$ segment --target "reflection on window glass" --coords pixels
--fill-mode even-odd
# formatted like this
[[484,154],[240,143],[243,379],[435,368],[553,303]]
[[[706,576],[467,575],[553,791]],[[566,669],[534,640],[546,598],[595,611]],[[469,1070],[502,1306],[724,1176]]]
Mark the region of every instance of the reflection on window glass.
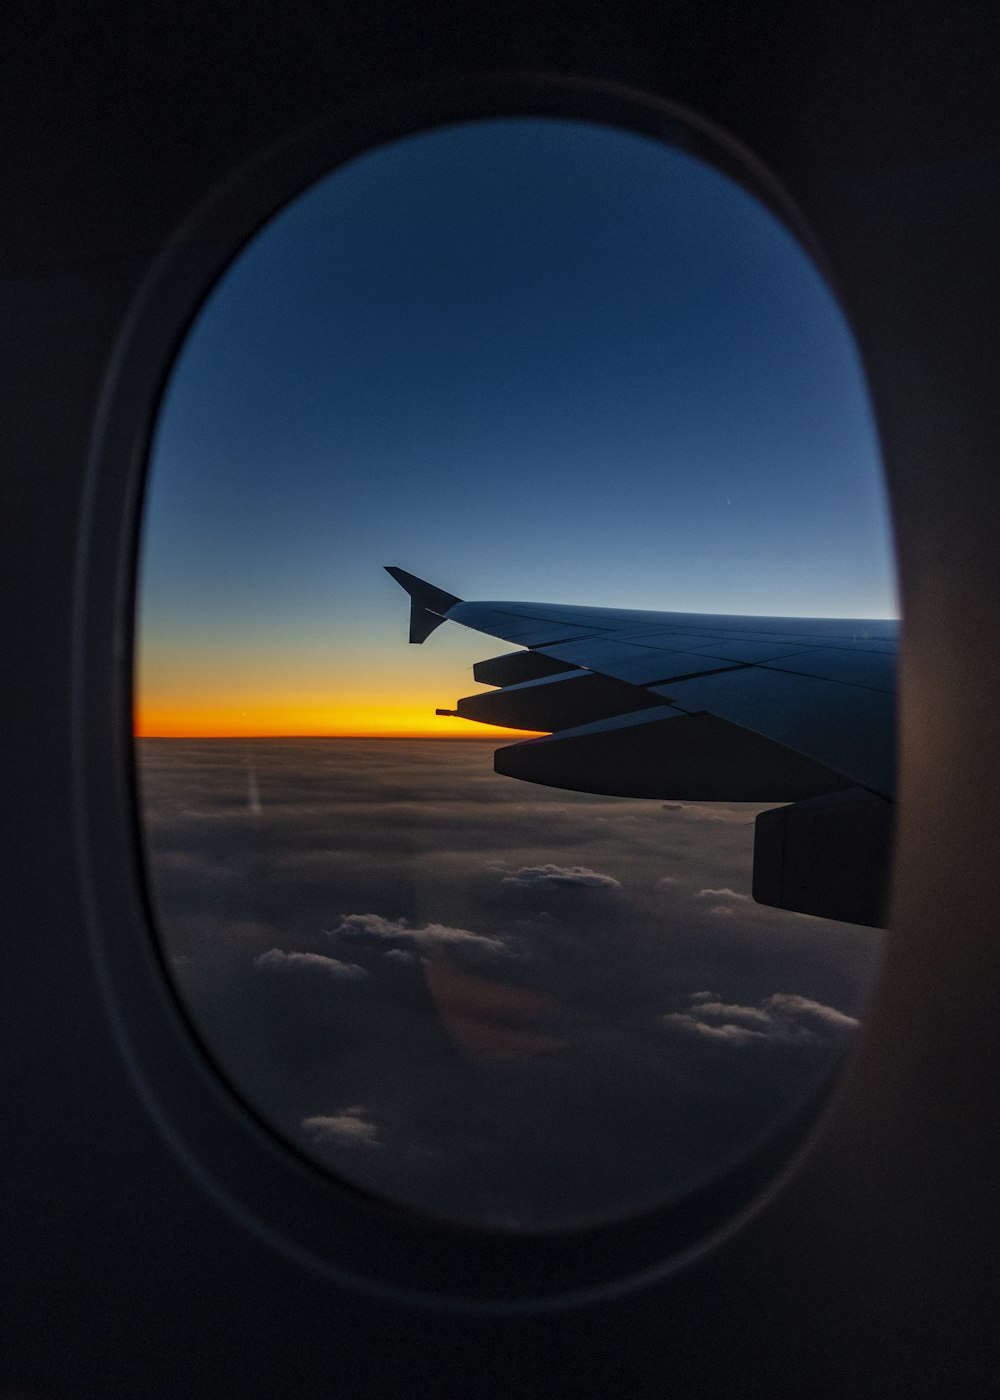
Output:
[[[368,153],[317,184],[259,232],[213,291],[175,363],[153,442],[140,561],[136,670],[136,749],[148,868],[165,956],[181,999],[216,1062],[243,1096],[299,1151],[357,1185],[442,1217],[519,1229],[550,1229],[611,1219],[679,1197],[735,1164],[829,1080],[853,1035],[873,978],[881,935],[862,919],[885,868],[870,865],[891,802],[893,581],[880,463],[856,350],[828,289],[786,229],[743,189],[688,154],[624,131],[554,119],[501,119],[440,128]],[[516,600],[484,611],[456,600]],[[756,832],[756,816],[788,803]]]

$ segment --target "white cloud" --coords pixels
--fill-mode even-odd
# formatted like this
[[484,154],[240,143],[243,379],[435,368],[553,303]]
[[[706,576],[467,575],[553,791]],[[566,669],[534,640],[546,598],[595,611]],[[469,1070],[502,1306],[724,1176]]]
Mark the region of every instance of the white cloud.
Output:
[[339,1147],[358,1147],[373,1148],[381,1145],[380,1129],[369,1117],[366,1117],[363,1105],[345,1107],[339,1114],[313,1116],[302,1119],[301,1126],[315,1145],[333,1145]]
[[695,1013],[700,1020],[714,1024],[743,1026],[755,1030],[765,1030],[772,1025],[772,1016],[760,1006],[754,1006],[726,1003],[701,999],[696,1005]]
[[711,898],[717,900],[728,900],[748,903],[751,897],[747,894],[735,891],[727,886],[720,888],[703,888],[696,893],[695,898]]
[[432,923],[419,928],[411,927],[406,920],[389,920],[376,913],[345,915],[333,929],[324,931],[331,937],[351,939],[371,944],[388,943],[398,949],[416,948],[425,953],[436,949],[459,946],[468,950],[493,956],[508,955],[510,951],[501,940],[461,928]]
[[669,1029],[703,1040],[736,1044],[772,1044],[806,1046],[828,1045],[845,1039],[858,1025],[857,1020],[833,1008],[795,994],[778,993],[763,999],[756,1005],[744,1005],[712,1000],[710,993],[700,992],[690,996],[688,1011],[669,1013],[661,1017],[661,1023]]
[[855,1030],[859,1023],[857,1019],[835,1009],[799,995],[777,993],[766,999],[765,1004],[777,1015],[797,1019],[801,1024],[825,1031],[845,1033]]
[[356,964],[348,963],[320,954],[305,952],[284,952],[276,947],[254,958],[254,964],[258,969],[275,970],[285,973],[299,973],[324,975],[339,981],[353,981],[365,978],[368,974],[364,968]]
[[345,915],[334,928],[323,930],[328,936],[345,935],[349,937],[396,938],[403,934],[410,938],[412,933],[406,920],[391,921],[375,913]]
[[767,1041],[768,1037],[762,1032],[733,1024],[713,1025],[701,1021],[695,1017],[679,1013],[669,1013],[661,1019],[669,1028],[689,1033],[693,1038],[742,1044]]
[[621,888],[620,882],[611,876],[601,874],[583,866],[564,867],[552,864],[533,867],[522,867],[503,876],[503,883],[527,889],[554,890],[573,888]]

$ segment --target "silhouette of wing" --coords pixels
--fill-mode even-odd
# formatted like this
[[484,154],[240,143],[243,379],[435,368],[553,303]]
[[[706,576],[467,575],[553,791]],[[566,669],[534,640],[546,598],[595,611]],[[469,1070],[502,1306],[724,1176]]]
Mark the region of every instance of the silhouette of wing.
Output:
[[496,751],[495,771],[521,780],[592,793],[682,801],[739,801],[792,804],[759,814],[756,823],[753,895],[760,903],[865,924],[883,923],[894,788],[897,622],[886,620],[736,616],[593,608],[538,603],[464,601],[396,567],[387,569],[411,597],[410,641],[421,642],[447,620],[521,647],[475,665],[475,680],[495,688],[460,699],[449,713],[490,725],[545,733]]

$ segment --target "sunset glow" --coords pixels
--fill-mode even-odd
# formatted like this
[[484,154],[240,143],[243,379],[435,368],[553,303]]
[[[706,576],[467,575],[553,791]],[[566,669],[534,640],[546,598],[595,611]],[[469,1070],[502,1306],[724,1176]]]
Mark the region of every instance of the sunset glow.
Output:
[[454,596],[685,612],[856,617],[893,615],[893,582],[877,447],[857,355],[832,295],[793,237],[741,187],[685,153],[625,132],[568,121],[513,119],[459,125],[393,142],[341,167],[270,221],[226,270],[188,333],[165,392],[150,452],[137,592],[135,733],[141,737],[310,736],[507,739],[520,733],[435,714],[478,690],[471,668],[512,646],[452,623],[410,646],[407,597],[382,566],[395,563]]
[[135,737],[185,738],[329,736],[333,737],[526,739],[531,733],[481,725],[451,716],[436,716],[433,705],[386,701],[376,696],[344,702],[308,696],[264,697],[256,700],[220,693],[171,703],[144,696],[137,700],[134,716]]
[[133,728],[136,737],[189,738],[308,736],[424,738],[524,738],[526,732],[490,727],[434,712],[453,707],[459,696],[490,689],[476,684],[470,672],[475,661],[504,650],[504,644],[457,626],[434,637],[425,647],[410,646],[406,641],[407,599],[386,575],[386,639],[378,649],[364,639],[332,642],[327,634],[288,636],[286,629],[262,626],[254,637],[227,636],[220,628],[198,637],[163,638],[151,630],[138,638]]

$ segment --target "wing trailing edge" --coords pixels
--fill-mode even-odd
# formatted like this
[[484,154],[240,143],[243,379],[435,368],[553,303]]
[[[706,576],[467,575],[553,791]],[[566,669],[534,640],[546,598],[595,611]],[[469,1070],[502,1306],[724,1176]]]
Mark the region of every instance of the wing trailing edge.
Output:
[[467,602],[397,567],[386,569],[411,597],[410,642],[421,643],[446,619],[522,648],[476,663],[474,677],[492,690],[460,699],[456,708],[437,710],[484,724],[547,733],[497,750],[495,771],[528,782],[582,792],[677,801],[783,803],[756,816],[753,894],[758,903],[876,927],[885,921],[892,844],[898,623],[889,619],[804,618],[664,613],[510,601]]

